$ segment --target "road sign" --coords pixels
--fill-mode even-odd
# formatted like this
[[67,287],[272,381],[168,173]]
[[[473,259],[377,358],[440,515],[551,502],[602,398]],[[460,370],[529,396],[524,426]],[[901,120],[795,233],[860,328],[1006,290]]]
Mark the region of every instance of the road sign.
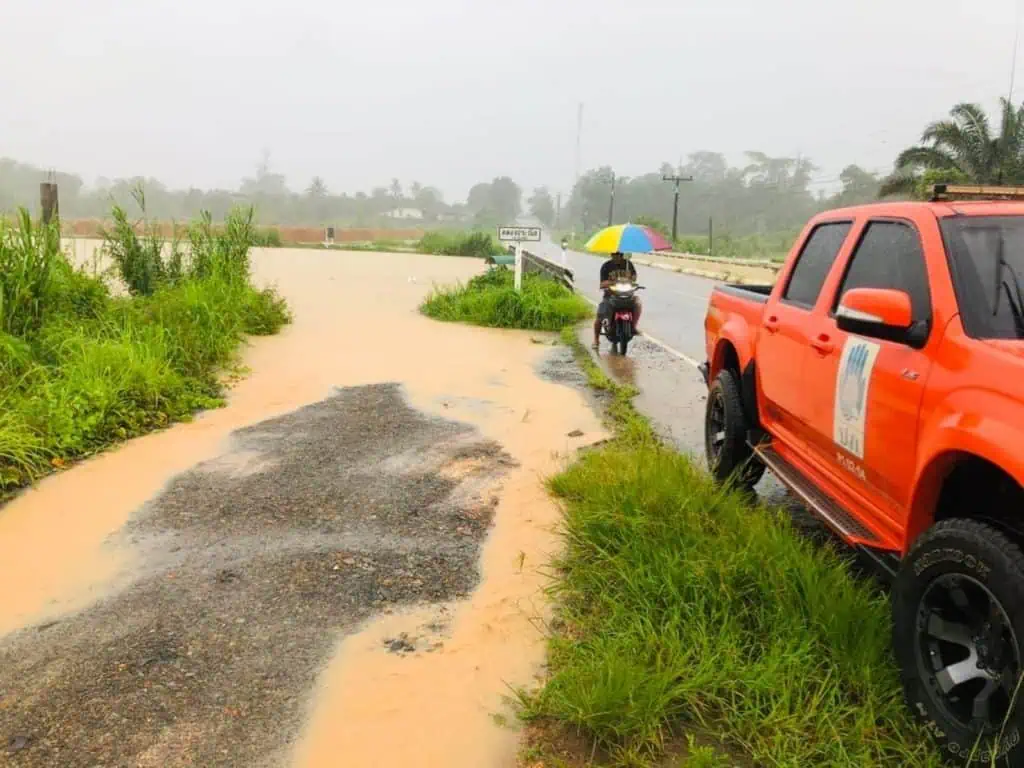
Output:
[[499,241],[525,242],[539,242],[541,239],[541,227],[531,227],[505,226],[498,228],[498,237]]

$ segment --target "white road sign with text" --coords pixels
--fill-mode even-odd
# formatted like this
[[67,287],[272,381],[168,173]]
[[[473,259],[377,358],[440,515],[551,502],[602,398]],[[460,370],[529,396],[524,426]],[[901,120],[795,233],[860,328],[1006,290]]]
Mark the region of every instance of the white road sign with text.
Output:
[[505,226],[498,228],[498,241],[528,242],[539,242],[541,239],[541,227],[529,227]]

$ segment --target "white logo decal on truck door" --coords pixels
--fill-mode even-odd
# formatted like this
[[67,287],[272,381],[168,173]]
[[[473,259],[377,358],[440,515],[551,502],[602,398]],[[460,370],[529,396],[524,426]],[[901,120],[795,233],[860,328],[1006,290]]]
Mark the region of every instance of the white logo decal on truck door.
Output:
[[864,459],[864,448],[867,401],[873,369],[880,345],[855,337],[849,337],[845,342],[836,379],[834,410],[834,442],[860,459]]

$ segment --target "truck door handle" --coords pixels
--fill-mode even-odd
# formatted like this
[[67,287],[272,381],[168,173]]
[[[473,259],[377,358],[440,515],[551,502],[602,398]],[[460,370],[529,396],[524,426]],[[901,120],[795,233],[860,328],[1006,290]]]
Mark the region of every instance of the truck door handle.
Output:
[[834,349],[834,345],[828,335],[823,332],[816,337],[812,339],[810,343],[812,347],[820,353],[824,355],[831,353]]
[[779,325],[778,317],[774,315],[766,317],[763,323],[763,328],[770,333],[774,333],[778,331]]

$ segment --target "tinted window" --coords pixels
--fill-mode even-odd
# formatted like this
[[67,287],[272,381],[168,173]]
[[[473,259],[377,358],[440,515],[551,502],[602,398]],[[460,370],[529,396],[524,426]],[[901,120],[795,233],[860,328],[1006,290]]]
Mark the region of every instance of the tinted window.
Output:
[[912,306],[912,316],[915,321],[925,321],[930,318],[931,312],[929,286],[923,252],[917,232],[908,225],[896,222],[870,222],[855,251],[837,296],[836,305],[847,290],[858,288],[882,288],[903,290],[909,294]]
[[851,226],[848,221],[819,225],[810,235],[801,252],[783,295],[784,300],[810,307],[815,304],[824,282],[847,235]]

